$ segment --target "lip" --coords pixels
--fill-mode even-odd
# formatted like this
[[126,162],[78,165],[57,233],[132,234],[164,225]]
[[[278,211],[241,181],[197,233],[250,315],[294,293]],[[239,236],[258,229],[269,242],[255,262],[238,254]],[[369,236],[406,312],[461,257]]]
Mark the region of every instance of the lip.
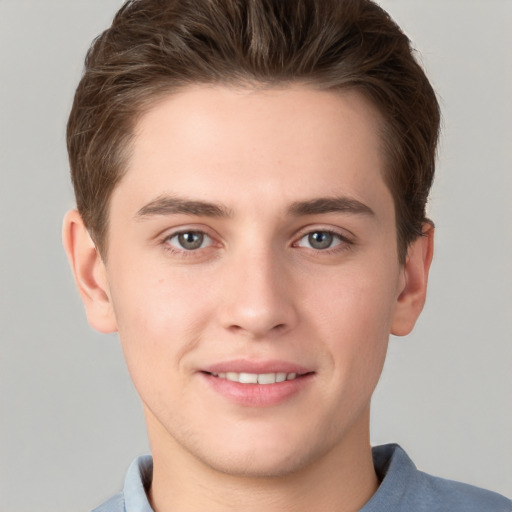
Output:
[[[301,365],[289,362],[276,360],[270,361],[253,361],[238,359],[213,364],[199,370],[199,374],[210,390],[233,404],[248,407],[269,407],[281,404],[291,399],[310,385],[316,372]],[[273,373],[297,373],[297,378],[271,384],[244,384],[217,377],[216,375],[229,372],[258,374]]]
[[258,374],[269,373],[278,373],[278,372],[303,374],[312,373],[312,369],[293,363],[286,361],[276,360],[258,361],[243,359],[236,359],[209,365],[199,370],[208,373],[224,373],[228,372],[245,373],[254,373]]

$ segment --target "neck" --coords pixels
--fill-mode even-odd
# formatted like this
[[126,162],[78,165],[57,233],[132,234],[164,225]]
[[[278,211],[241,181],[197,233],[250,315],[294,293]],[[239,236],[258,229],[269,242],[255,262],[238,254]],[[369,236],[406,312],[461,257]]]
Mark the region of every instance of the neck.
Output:
[[249,512],[293,510],[299,512],[318,510],[325,512],[350,512],[359,510],[377,490],[378,482],[374,469],[369,438],[369,411],[359,420],[366,428],[356,424],[337,446],[307,466],[290,474],[271,477],[247,477],[222,473],[204,464],[170,440],[170,445],[155,444],[154,428],[148,428],[154,461],[153,480],[149,497],[154,512],[190,512],[200,510],[213,510],[220,512],[239,510]]

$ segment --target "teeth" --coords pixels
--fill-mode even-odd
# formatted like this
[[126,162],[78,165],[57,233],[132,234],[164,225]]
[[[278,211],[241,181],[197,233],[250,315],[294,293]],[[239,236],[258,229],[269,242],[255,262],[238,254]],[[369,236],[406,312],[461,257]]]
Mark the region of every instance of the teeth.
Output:
[[254,384],[258,383],[258,374],[240,373],[239,376],[239,382],[245,384]]
[[283,372],[259,374],[230,372],[223,372],[216,374],[211,374],[219,378],[228,380],[244,384],[263,384],[263,385],[283,382],[287,380],[293,380],[297,378],[297,373],[288,373]]
[[269,373],[267,374],[258,374],[257,378],[257,382],[260,384],[274,384],[276,381],[276,374],[274,373]]

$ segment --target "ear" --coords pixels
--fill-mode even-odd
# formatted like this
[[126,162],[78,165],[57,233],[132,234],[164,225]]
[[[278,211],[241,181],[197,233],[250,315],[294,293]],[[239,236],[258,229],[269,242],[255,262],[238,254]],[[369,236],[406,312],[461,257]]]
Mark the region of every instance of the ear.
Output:
[[406,261],[402,269],[402,280],[395,308],[391,330],[391,334],[402,336],[409,334],[412,330],[423,308],[426,297],[427,284],[430,265],[433,257],[434,237],[434,226],[429,223],[425,223],[422,230],[424,234],[410,244],[407,254]]
[[88,232],[78,211],[72,210],[65,215],[62,232],[63,244],[71,266],[77,286],[85,306],[88,320],[91,326],[100,332],[107,333],[115,332],[117,328],[109,290],[105,265],[97,249]]

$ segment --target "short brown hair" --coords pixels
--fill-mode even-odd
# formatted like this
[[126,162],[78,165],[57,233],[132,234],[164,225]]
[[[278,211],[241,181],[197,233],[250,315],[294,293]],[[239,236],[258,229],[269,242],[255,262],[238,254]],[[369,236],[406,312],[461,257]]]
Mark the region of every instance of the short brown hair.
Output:
[[298,82],[326,89],[351,89],[359,91],[377,107],[384,119],[383,142],[387,159],[386,182],[394,198],[399,255],[403,263],[409,243],[422,234],[427,199],[433,178],[440,119],[439,107],[434,91],[422,69],[415,59],[409,40],[384,10],[369,0],[129,0],[118,11],[111,26],[94,41],[86,57],[84,73],[76,92],[68,124],[67,139],[72,177],[78,209],[98,248],[105,257],[109,202],[112,191],[123,175],[136,121],[159,97],[178,88],[197,83],[244,85],[254,83],[272,86]]

